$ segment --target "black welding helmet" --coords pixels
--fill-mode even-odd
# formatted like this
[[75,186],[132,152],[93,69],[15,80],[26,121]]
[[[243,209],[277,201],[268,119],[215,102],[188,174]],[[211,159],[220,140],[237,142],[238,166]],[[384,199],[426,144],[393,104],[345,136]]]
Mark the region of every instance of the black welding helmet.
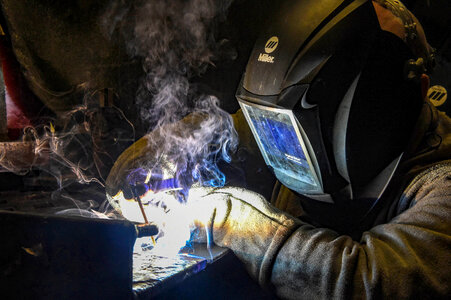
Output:
[[292,190],[315,200],[331,203],[356,199],[378,199],[390,181],[400,161],[420,112],[422,103],[419,81],[406,79],[405,70],[406,62],[415,58],[405,43],[396,35],[381,30],[372,2],[363,0],[352,1],[334,0],[299,0],[285,2],[274,16],[270,25],[257,40],[236,95],[243,112],[266,162],[280,182]]

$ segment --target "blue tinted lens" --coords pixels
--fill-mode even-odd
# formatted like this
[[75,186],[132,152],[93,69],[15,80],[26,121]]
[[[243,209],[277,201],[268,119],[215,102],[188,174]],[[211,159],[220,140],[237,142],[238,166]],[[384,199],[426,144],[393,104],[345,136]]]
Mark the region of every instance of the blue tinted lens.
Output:
[[293,115],[291,111],[246,104],[241,102],[242,107],[245,115],[267,164],[272,167],[278,179],[289,188],[301,193],[319,193],[321,189],[313,167],[309,161],[306,149]]

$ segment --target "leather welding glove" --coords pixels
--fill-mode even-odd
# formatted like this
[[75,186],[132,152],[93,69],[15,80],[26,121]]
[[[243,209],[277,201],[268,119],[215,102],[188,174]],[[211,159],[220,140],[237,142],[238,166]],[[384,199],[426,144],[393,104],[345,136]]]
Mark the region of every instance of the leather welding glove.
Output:
[[192,188],[189,192],[187,207],[187,212],[193,218],[197,233],[197,240],[205,241],[207,238],[220,246],[230,248],[245,265],[250,275],[262,285],[267,285],[275,259],[279,250],[286,240],[301,224],[298,220],[270,205],[261,195],[245,189],[233,187],[225,188]]

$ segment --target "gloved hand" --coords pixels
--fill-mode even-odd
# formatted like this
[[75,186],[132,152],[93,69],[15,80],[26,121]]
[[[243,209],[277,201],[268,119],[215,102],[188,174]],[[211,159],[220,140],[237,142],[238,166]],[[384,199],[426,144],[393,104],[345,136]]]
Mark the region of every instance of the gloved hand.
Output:
[[154,133],[145,136],[139,140],[122,153],[111,170],[106,182],[106,192],[107,198],[111,205],[126,218],[132,221],[140,222],[144,222],[135,198],[140,197],[145,201],[145,195],[151,193],[155,193],[161,190],[169,190],[178,189],[178,184],[176,179],[174,170],[175,166],[165,159],[163,154],[156,154],[152,149],[156,140],[159,136]]
[[274,259],[286,239],[301,225],[299,221],[273,207],[260,195],[248,190],[233,187],[219,188],[192,188],[189,192],[186,208],[186,212],[193,219],[198,231],[197,240],[211,239],[217,245],[230,248],[245,265],[248,271],[261,285],[265,285],[269,280]]
[[139,209],[134,200],[137,196],[142,197],[148,192],[155,193],[162,190],[175,190],[180,188],[181,183],[177,182],[176,171],[180,165],[186,165],[186,161],[179,161],[187,158],[176,153],[181,151],[178,147],[180,142],[189,141],[189,132],[195,132],[202,124],[203,116],[192,114],[178,122],[158,128],[141,138],[122,153],[117,160],[112,168],[106,181],[106,190],[107,198],[111,205],[128,219],[133,220],[128,211]]

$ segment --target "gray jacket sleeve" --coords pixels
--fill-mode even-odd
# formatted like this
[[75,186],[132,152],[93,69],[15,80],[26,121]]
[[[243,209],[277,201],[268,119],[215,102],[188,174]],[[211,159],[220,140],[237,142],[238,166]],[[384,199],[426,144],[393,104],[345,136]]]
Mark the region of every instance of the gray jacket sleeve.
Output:
[[398,215],[388,223],[379,225],[364,233],[360,241],[353,241],[350,237],[337,235],[334,231],[303,224],[280,245],[269,274],[271,283],[280,297],[295,299],[376,298],[403,299],[408,298],[425,299],[449,298],[451,294],[451,164],[439,164],[417,176],[404,192],[398,206]]

